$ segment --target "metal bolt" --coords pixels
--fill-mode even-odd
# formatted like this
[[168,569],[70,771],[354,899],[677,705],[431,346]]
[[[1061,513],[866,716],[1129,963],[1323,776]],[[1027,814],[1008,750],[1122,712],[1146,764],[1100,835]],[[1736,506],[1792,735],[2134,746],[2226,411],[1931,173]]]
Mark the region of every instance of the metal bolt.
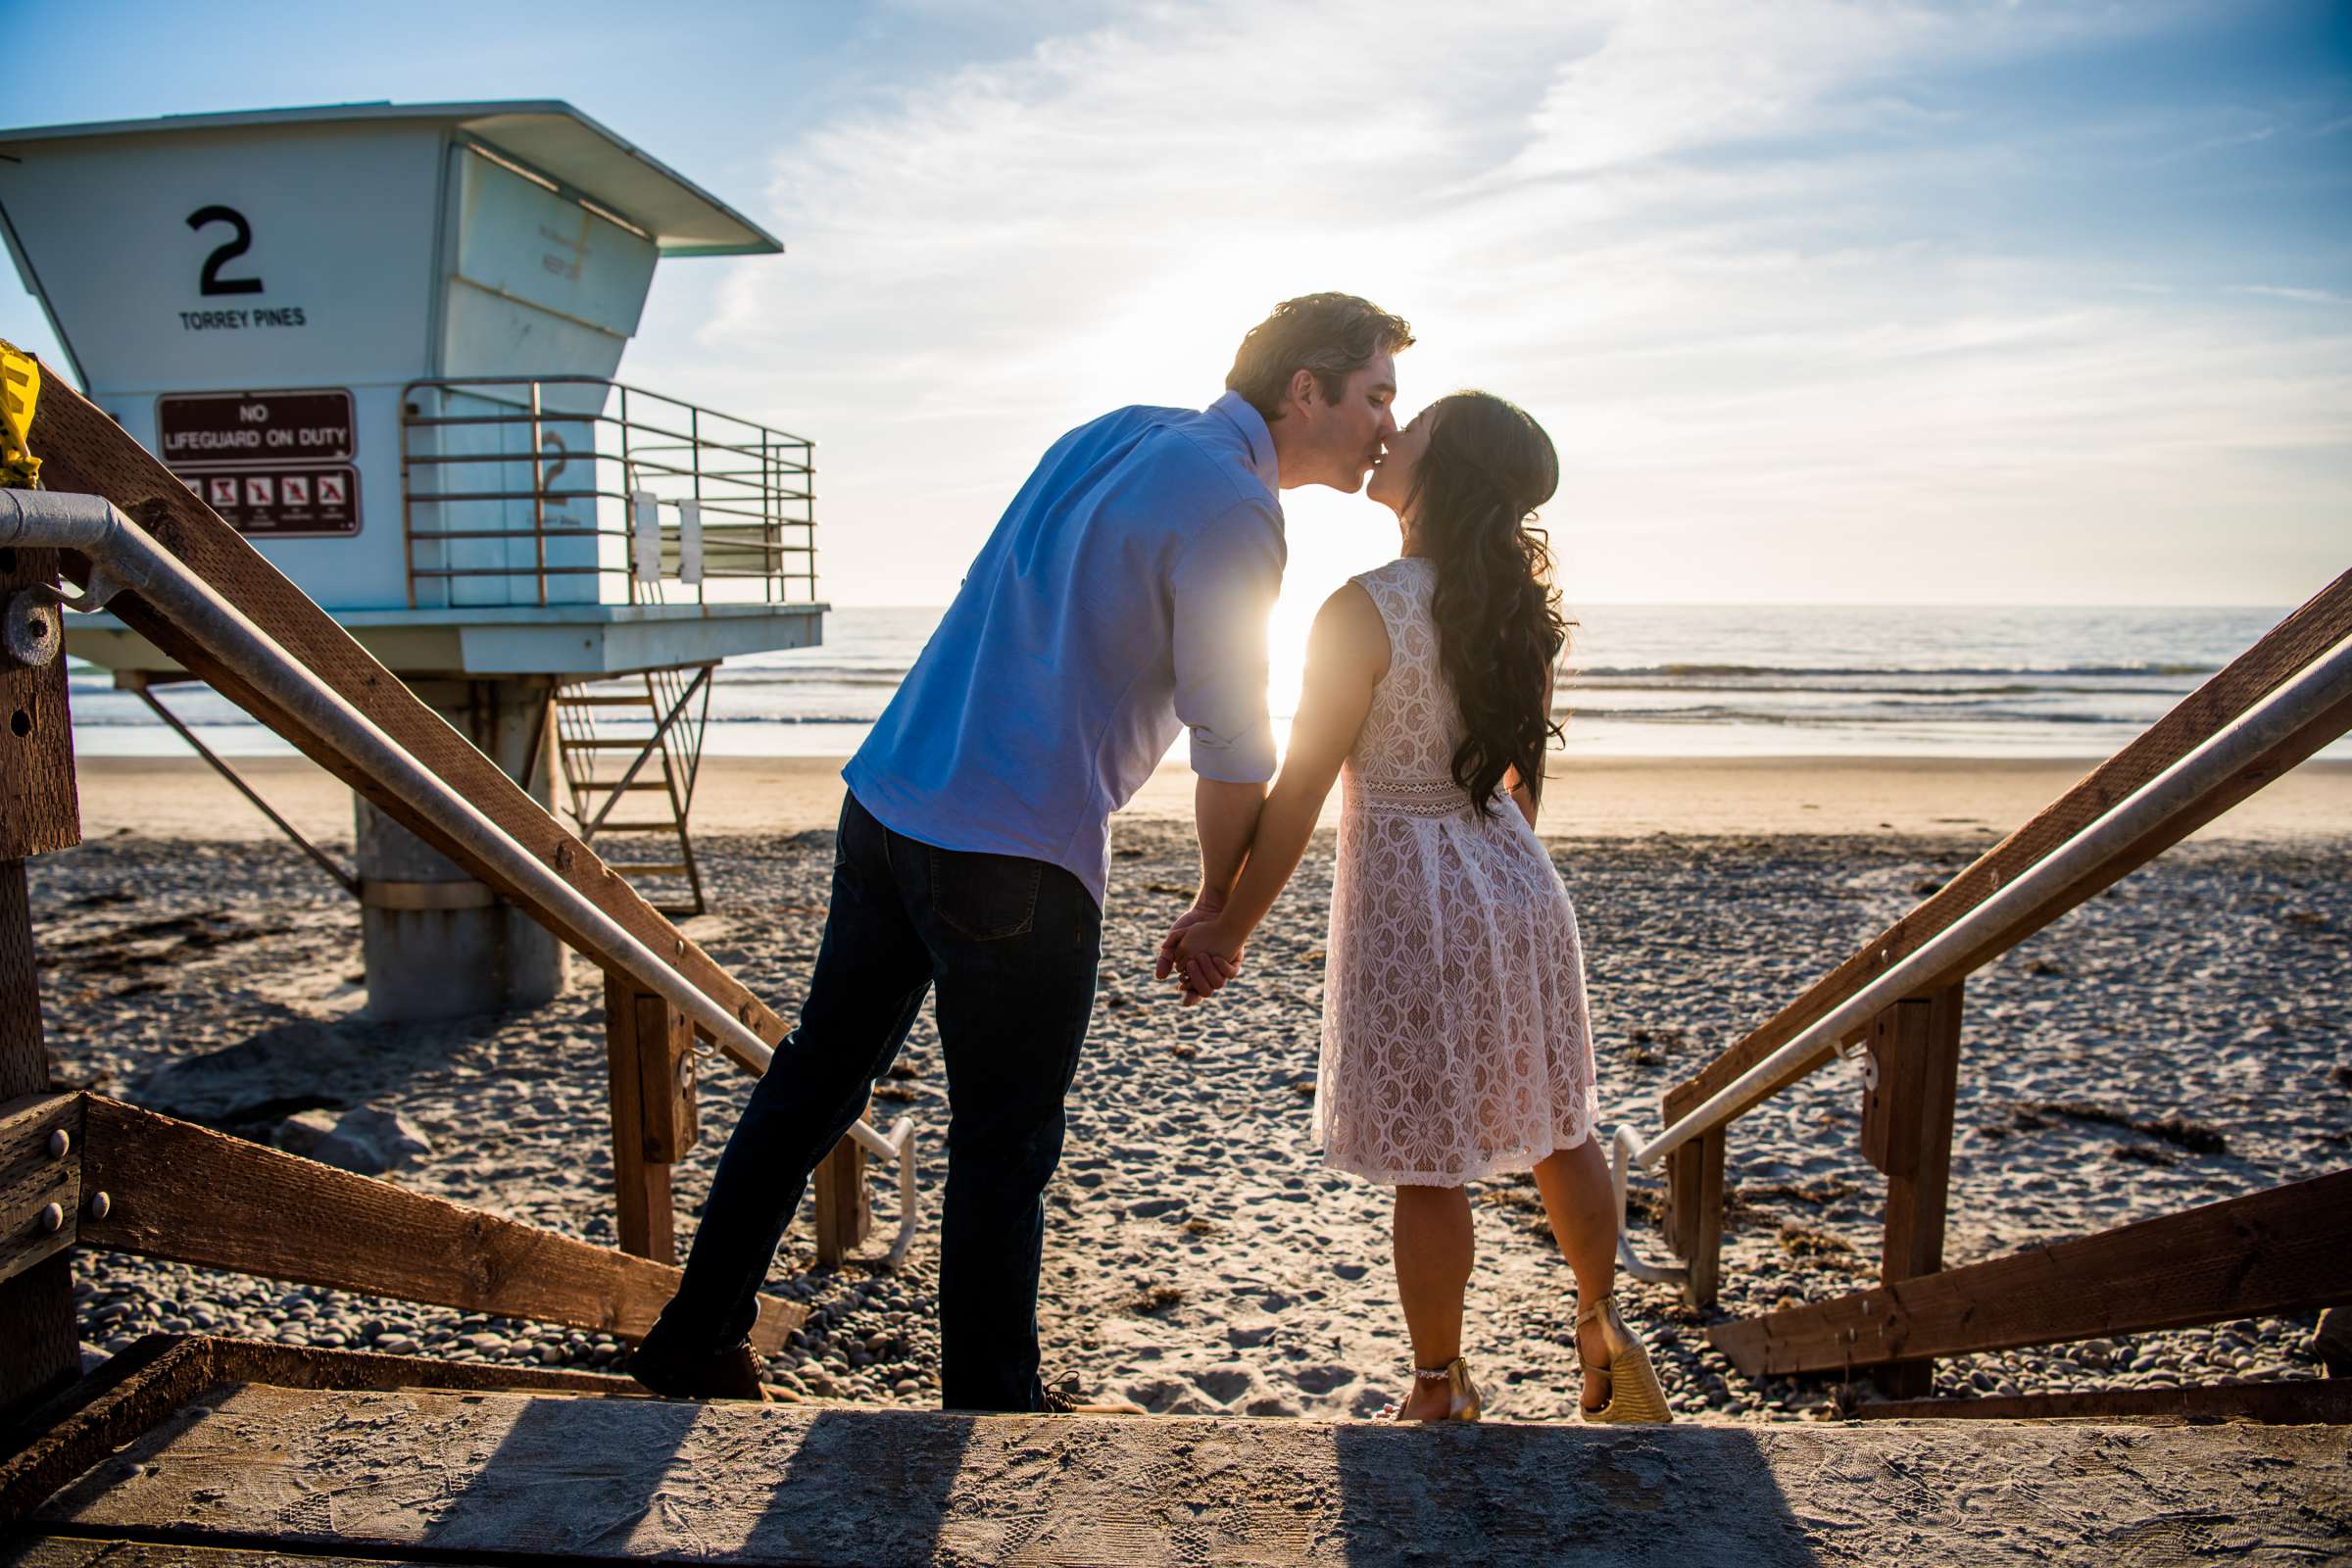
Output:
[[8,655],[19,663],[31,668],[45,667],[56,659],[62,648],[62,624],[58,610],[43,589],[36,587],[22,590],[10,599],[5,613],[5,639]]
[[676,1070],[677,1085],[682,1090],[690,1088],[694,1080],[694,1066],[692,1054],[685,1054],[679,1058]]
[[62,1159],[70,1152],[72,1142],[70,1133],[64,1129],[57,1129],[51,1133],[47,1143],[48,1152],[51,1157]]
[[92,1219],[101,1220],[106,1218],[111,1208],[111,1200],[109,1194],[102,1190],[92,1196],[87,1206],[87,1212]]
[[53,1201],[44,1206],[39,1212],[38,1221],[43,1232],[53,1234],[62,1230],[65,1222],[65,1215],[61,1205]]

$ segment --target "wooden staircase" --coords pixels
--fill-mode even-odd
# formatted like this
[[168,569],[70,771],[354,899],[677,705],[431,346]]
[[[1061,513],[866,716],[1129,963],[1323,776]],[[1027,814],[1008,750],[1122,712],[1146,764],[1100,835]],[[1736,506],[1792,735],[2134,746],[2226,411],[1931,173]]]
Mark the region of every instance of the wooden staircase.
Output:
[[1598,1428],[1491,1422],[1427,1428],[1230,1417],[991,1416],[798,1402],[708,1405],[633,1397],[624,1379],[162,1336],[123,1352],[0,1470],[0,1563],[54,1568],[162,1564],[584,1563],[655,1560],[816,1565],[996,1563],[1163,1565],[1594,1562],[1749,1565],[2334,1560],[2352,1535],[2352,1429],[2324,1426],[2164,1426],[1912,1422]]

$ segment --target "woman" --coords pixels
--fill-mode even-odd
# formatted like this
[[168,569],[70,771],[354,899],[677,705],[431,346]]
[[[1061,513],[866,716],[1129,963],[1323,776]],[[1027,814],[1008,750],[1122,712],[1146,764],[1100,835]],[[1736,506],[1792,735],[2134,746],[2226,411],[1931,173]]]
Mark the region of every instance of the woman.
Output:
[[1400,558],[1343,586],[1318,612],[1299,711],[1244,873],[1221,913],[1171,936],[1195,991],[1215,990],[1297,866],[1336,775],[1347,778],[1335,874],[1315,1125],[1327,1165],[1395,1186],[1394,1250],[1400,1300],[1416,1360],[1411,1389],[1391,1413],[1397,1420],[1476,1420],[1483,1401],[1460,1351],[1464,1293],[1474,1258],[1468,1181],[1532,1167],[1557,1245],[1576,1275],[1583,1417],[1596,1421],[1670,1421],[1652,1367],[1612,1304],[1617,1218],[1595,1129],[1594,1072],[1576,919],[1566,891],[1534,831],[1556,659],[1565,639],[1544,536],[1529,520],[1557,487],[1557,459],[1545,432],[1513,404],[1471,391],[1439,401],[1388,443],[1367,493],[1396,512],[1403,535]]

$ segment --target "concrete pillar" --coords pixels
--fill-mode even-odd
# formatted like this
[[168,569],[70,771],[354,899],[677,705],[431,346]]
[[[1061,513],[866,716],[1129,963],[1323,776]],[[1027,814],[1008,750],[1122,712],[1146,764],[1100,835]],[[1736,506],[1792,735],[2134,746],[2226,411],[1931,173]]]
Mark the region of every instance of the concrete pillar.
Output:
[[[564,993],[568,954],[562,944],[528,915],[511,906],[363,798],[355,796],[358,871],[362,882],[364,955],[369,1017],[386,1020],[445,1018],[536,1005]],[[412,689],[544,806],[555,801],[557,759],[554,725],[546,704],[553,683],[543,678],[411,680]]]

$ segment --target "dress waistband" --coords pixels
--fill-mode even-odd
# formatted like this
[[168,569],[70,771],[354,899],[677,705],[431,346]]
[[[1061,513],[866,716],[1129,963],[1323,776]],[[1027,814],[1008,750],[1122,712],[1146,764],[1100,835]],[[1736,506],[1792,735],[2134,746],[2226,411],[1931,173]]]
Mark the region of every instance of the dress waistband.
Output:
[[1470,793],[1448,778],[1433,780],[1386,780],[1358,778],[1349,781],[1354,800],[1360,808],[1370,812],[1437,818],[1465,814],[1473,808]]

